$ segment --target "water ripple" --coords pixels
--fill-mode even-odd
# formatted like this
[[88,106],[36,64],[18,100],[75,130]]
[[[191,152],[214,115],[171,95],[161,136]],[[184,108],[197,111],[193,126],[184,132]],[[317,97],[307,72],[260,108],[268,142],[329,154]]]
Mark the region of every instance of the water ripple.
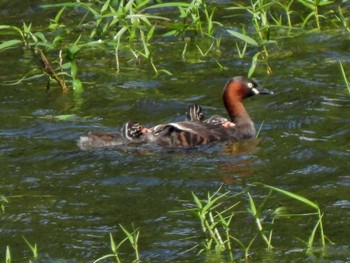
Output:
[[319,173],[330,173],[336,171],[336,168],[329,167],[315,164],[311,165],[308,165],[305,167],[301,169],[294,170],[288,173],[289,174],[303,174],[305,175]]

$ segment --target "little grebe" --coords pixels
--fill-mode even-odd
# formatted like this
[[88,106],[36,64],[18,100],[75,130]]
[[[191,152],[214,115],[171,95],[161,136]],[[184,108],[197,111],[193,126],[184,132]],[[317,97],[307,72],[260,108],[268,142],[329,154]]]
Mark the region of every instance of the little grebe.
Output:
[[[207,144],[215,141],[238,140],[254,138],[256,135],[256,130],[253,122],[246,110],[242,102],[244,99],[258,94],[273,94],[273,92],[263,88],[253,81],[240,76],[230,79],[226,84],[223,91],[223,100],[229,116],[229,120],[220,116],[214,116],[202,122],[203,114],[200,107],[193,107],[186,115],[190,117],[190,121],[161,124],[149,129],[145,128],[137,123],[129,122],[123,125],[122,134],[118,136],[114,134],[97,134],[90,133],[86,136],[82,136],[78,144],[82,146],[82,142],[93,148],[96,143],[97,147],[114,146],[127,142],[138,143],[153,143],[164,146],[177,147],[190,147]],[[227,125],[223,125],[226,121],[231,124]]]
[[230,121],[226,118],[219,115],[213,115],[209,118],[208,119],[204,119],[204,114],[201,107],[200,106],[196,104],[193,104],[189,106],[187,111],[186,113],[187,121],[203,121],[203,122],[212,124],[217,125],[221,125],[224,127],[233,127],[235,124]]

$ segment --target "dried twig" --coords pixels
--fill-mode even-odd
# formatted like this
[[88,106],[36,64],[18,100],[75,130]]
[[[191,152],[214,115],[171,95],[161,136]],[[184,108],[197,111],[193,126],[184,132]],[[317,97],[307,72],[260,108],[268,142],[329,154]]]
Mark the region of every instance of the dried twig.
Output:
[[[41,70],[48,75],[49,78],[52,78],[56,80],[56,81],[60,86],[63,92],[64,91],[68,91],[68,88],[63,78],[59,77],[56,73],[50,62],[48,60],[41,49],[37,47],[33,48],[35,49],[32,49],[33,56],[38,59],[40,66]],[[51,88],[50,87],[50,79],[48,82],[47,89]]]

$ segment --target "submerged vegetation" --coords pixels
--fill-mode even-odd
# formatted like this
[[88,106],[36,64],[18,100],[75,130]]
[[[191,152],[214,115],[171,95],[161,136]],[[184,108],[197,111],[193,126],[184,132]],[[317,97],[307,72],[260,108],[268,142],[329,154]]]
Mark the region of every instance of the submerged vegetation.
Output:
[[[322,31],[331,28],[340,28],[350,32],[349,11],[347,5],[328,0],[294,0],[280,1],[252,0],[248,3],[242,4],[238,2],[225,5],[203,0],[193,0],[189,2],[170,2],[143,0],[126,1],[122,0],[108,0],[104,1],[81,1],[42,5],[41,8],[58,10],[57,14],[50,20],[50,24],[43,30],[34,29],[32,24],[14,25],[0,25],[0,35],[12,33],[20,37],[10,37],[0,45],[0,52],[18,46],[22,46],[33,54],[34,60],[38,61],[40,73],[31,73],[14,83],[34,78],[46,76],[56,81],[63,91],[67,90],[70,85],[77,93],[82,91],[83,86],[78,73],[79,64],[76,58],[86,55],[81,52],[91,47],[96,51],[99,50],[108,54],[114,53],[115,69],[119,71],[128,68],[132,64],[136,66],[147,65],[157,74],[161,73],[172,74],[159,60],[157,50],[163,46],[183,44],[181,56],[185,61],[189,45],[196,46],[190,52],[197,52],[197,56],[208,57],[216,62],[220,69],[225,69],[220,60],[222,37],[231,38],[236,48],[236,55],[240,59],[250,60],[248,78],[253,75],[257,67],[265,67],[268,75],[272,73],[273,69],[269,63],[270,54],[282,38],[289,38],[299,34]],[[229,17],[238,17],[236,25],[225,22]],[[68,22],[75,16],[73,25]],[[217,15],[219,8],[221,15]],[[77,30],[71,31],[75,26]],[[51,87],[49,81],[47,87]]]

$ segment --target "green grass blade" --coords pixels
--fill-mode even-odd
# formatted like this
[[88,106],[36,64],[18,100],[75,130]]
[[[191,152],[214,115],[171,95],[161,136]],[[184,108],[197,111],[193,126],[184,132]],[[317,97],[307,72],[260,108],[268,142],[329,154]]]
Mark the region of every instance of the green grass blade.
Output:
[[168,3],[156,4],[148,7],[145,9],[165,8],[170,7],[191,7],[191,4],[190,4],[183,2],[174,2],[172,3]]
[[302,196],[296,194],[289,191],[267,185],[264,184],[264,186],[282,194],[288,196],[301,202],[306,204],[307,205],[312,207],[317,210],[319,209],[318,205],[317,204]]
[[[165,17],[153,15],[136,14],[131,14],[133,15],[127,15],[126,18],[129,19],[136,19],[134,18],[146,19],[146,18],[162,20],[171,21],[171,19]],[[147,23],[144,19],[143,21],[146,23]],[[149,24],[150,26],[152,25],[150,24]]]
[[138,233],[139,233],[138,229],[134,229],[132,230],[134,231],[130,232],[120,224],[119,225],[121,229],[122,229],[129,241],[131,245],[135,246],[138,238]]
[[22,235],[22,237],[32,252],[33,253],[33,257],[36,259],[38,257],[37,246],[35,243],[34,246]]
[[339,61],[341,72],[345,83],[350,94],[350,83],[347,78],[344,68],[341,62],[342,61]]
[[113,238],[112,234],[110,232],[110,238],[111,250],[114,251],[112,252],[116,254],[118,249]]
[[302,28],[304,28],[305,27],[307,23],[313,15],[314,16],[316,15],[314,13],[310,13],[304,20],[302,24]]
[[5,50],[16,46],[21,43],[23,42],[21,40],[13,39],[14,40],[9,40],[4,42],[0,44],[0,52],[4,51]]
[[[106,255],[105,255],[99,258],[92,262],[95,263],[96,263],[103,260],[107,258],[114,257],[116,256],[112,254],[108,254]],[[116,261],[119,262],[121,261]]]
[[197,196],[192,192],[193,199],[198,208],[202,208],[203,206],[202,202],[201,202]]
[[316,224],[315,225],[315,226],[312,231],[308,241],[307,244],[307,245],[309,249],[312,248],[315,238],[316,232],[320,224],[320,220],[322,219],[318,220]]
[[261,52],[258,52],[253,56],[251,66],[248,73],[248,78],[251,78],[254,73],[255,70],[257,65],[258,59],[259,56]]
[[38,5],[42,8],[49,8],[66,7],[76,7],[80,5],[81,4],[77,1],[78,2],[68,2],[64,3],[52,4],[48,4]]
[[257,213],[256,207],[253,199],[249,192],[247,194],[249,198],[250,210],[251,214],[255,217],[256,217]]
[[0,202],[8,203],[8,201],[5,195],[0,195]]
[[5,208],[4,204],[7,203],[8,203],[8,201],[6,197],[7,196],[1,195],[0,196],[0,206],[1,210],[4,214],[5,210]]
[[250,37],[241,33],[231,30],[227,30],[227,32],[237,38],[238,38],[243,41],[253,46],[258,47],[259,45],[257,41]]
[[315,6],[314,1],[306,0],[297,0],[306,7],[312,10],[316,7]]
[[6,257],[5,261],[6,263],[10,263],[11,261],[10,247],[8,245],[6,248]]
[[168,76],[172,76],[173,74],[169,71],[165,69],[161,69],[157,71],[162,72],[168,75]]
[[257,132],[256,137],[257,139],[261,131],[264,124],[264,122],[263,120]]
[[0,25],[0,30],[11,30],[16,32],[20,34],[23,39],[23,33],[21,29],[15,26],[4,25]]

